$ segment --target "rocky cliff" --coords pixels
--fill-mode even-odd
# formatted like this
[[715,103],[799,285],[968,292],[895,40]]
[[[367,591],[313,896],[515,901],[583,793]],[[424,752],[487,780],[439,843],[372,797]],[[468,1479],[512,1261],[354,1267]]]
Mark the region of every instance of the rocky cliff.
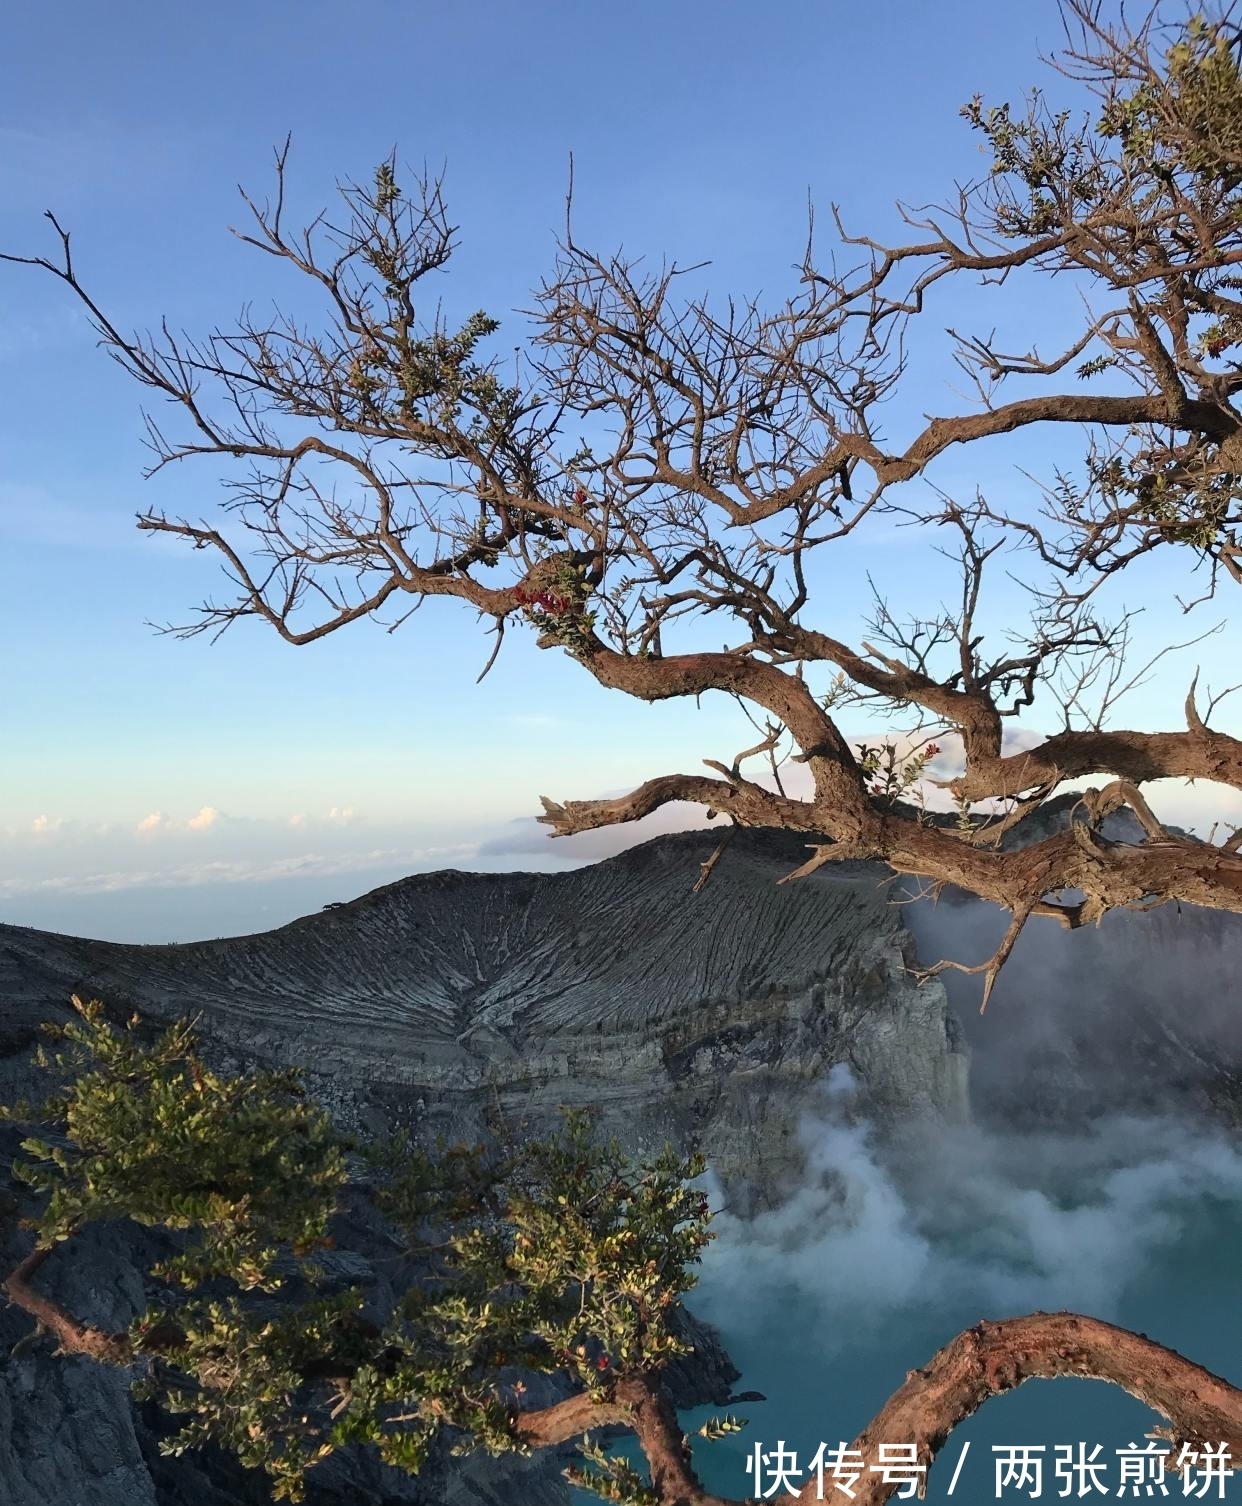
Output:
[[795,885],[777,883],[804,856],[800,839],[778,833],[740,832],[701,893],[690,890],[716,839],[703,832],[664,837],[590,868],[554,875],[437,873],[413,877],[264,935],[193,944],[139,947],[101,943],[0,926],[0,990],[12,1049],[74,991],[159,1020],[193,1013],[220,1050],[303,1067],[312,1086],[346,1121],[396,1122],[454,1137],[526,1133],[551,1124],[561,1104],[593,1104],[606,1128],[641,1150],[672,1141],[702,1149],[739,1203],[778,1197],[798,1175],[796,1128],[834,1064],[846,1064],[863,1087],[863,1106],[882,1121],[928,1113],[958,1118],[968,1113],[967,1056],[939,983],[917,988],[904,968],[909,941],[882,879],[872,869],[826,869]]
[[[455,1138],[532,1133],[551,1125],[561,1104],[594,1104],[606,1128],[641,1150],[671,1140],[704,1150],[740,1207],[775,1199],[798,1178],[797,1125],[837,1063],[850,1067],[869,1112],[894,1124],[929,1114],[959,1119],[967,1114],[967,1059],[940,985],[917,990],[905,970],[908,938],[874,871],[826,871],[797,886],[776,883],[803,855],[797,838],[741,832],[701,893],[690,890],[716,839],[703,833],[664,838],[594,867],[563,875],[439,873],[408,879],[268,934],[181,946],[122,946],[0,926],[0,1099],[31,1093],[30,1048],[41,1021],[64,1017],[71,992],[161,1020],[195,1013],[215,1055],[302,1066],[312,1089],[347,1122],[406,1126]],[[61,1361],[27,1340],[21,1314],[0,1312],[0,1346],[21,1342],[0,1368],[0,1498],[14,1506],[260,1506],[264,1483],[209,1452],[169,1461],[158,1454],[159,1418],[131,1405],[122,1377],[81,1360]],[[567,1501],[558,1459],[498,1460],[440,1461],[415,1481],[355,1460],[334,1461],[314,1478],[313,1506],[483,1506],[501,1500],[551,1506]],[[125,1323],[143,1298],[133,1232],[108,1229],[54,1257],[46,1276],[73,1310],[111,1327]],[[708,1332],[698,1335],[698,1362],[676,1377],[683,1404],[726,1398],[734,1372]],[[367,1230],[355,1228],[340,1239],[366,1266]],[[13,1264],[21,1247],[11,1221],[0,1259]]]
[[[592,867],[561,875],[436,873],[408,879],[267,934],[180,946],[121,946],[0,925],[0,1100],[32,1092],[29,1052],[40,1021],[63,1017],[73,991],[161,1020],[196,1013],[216,1055],[302,1065],[314,1090],[348,1123],[404,1124],[455,1138],[538,1132],[564,1103],[597,1105],[605,1126],[637,1148],[672,1140],[703,1149],[730,1188],[735,1208],[774,1200],[798,1176],[797,1121],[817,1106],[832,1067],[849,1067],[865,1113],[896,1129],[930,1115],[958,1120],[968,1114],[967,1052],[974,1052],[969,1098],[988,1117],[1058,1122],[1116,1107],[1196,1107],[1235,1116],[1242,1099],[1242,1033],[1236,991],[1242,924],[1234,917],[1164,911],[1109,918],[1102,930],[1068,935],[1048,923],[1029,927],[982,1021],[977,1016],[978,981],[953,974],[917,989],[905,969],[916,939],[923,959],[980,960],[999,939],[1004,917],[980,902],[947,893],[939,905],[892,905],[892,875],[860,864],[826,868],[793,886],[776,882],[805,856],[797,836],[741,831],[698,895],[691,888],[717,839],[707,832],[664,837]],[[30,1343],[20,1314],[0,1312],[0,1500],[18,1506],[262,1506],[263,1484],[209,1453],[169,1462],[158,1455],[159,1419],[131,1406],[121,1377]],[[314,1506],[482,1506],[500,1500],[550,1506],[567,1500],[555,1459],[519,1465],[482,1459],[444,1465],[414,1482],[355,1462],[320,1474]],[[49,1276],[82,1315],[122,1323],[142,1297],[133,1234],[103,1229],[92,1243],[59,1253]],[[728,1391],[729,1365],[704,1336],[707,1369],[682,1377],[683,1399]],[[10,1216],[1,1228],[0,1262],[13,1262],[19,1248]],[[365,1228],[347,1237],[365,1261]],[[14,1139],[0,1132],[0,1169]]]

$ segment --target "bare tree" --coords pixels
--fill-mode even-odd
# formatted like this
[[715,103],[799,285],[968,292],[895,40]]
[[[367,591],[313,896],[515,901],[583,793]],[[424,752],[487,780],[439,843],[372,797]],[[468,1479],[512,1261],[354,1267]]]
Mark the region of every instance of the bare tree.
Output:
[[[697,803],[739,825],[793,828],[815,840],[797,876],[839,859],[877,859],[935,885],[952,884],[1007,908],[1014,922],[986,972],[985,996],[1027,919],[1039,915],[1076,928],[1115,908],[1174,900],[1242,912],[1242,832],[1208,844],[1165,831],[1141,795],[1144,782],[1175,776],[1242,788],[1242,741],[1210,726],[1191,686],[1181,732],[1123,729],[1108,714],[1135,674],[1123,665],[1127,620],[1103,617],[1099,588],[1140,556],[1167,549],[1197,560],[1205,596],[1242,583],[1242,81],[1233,8],[1173,23],[1154,9],[1139,26],[1107,23],[1094,0],[1062,0],[1066,41],[1055,66],[1081,83],[1089,106],[1080,120],[1032,95],[1024,111],[972,101],[962,112],[993,155],[992,169],[939,210],[902,211],[916,238],[898,247],[846,233],[827,267],[809,239],[795,293],[779,309],[683,294],[691,270],[596,254],[580,244],[568,215],[556,267],[534,296],[535,335],[511,373],[485,352],[497,322],[480,312],[456,328],[417,315],[419,282],[450,259],[454,240],[438,181],[399,182],[394,158],[366,185],[344,184],[341,215],[292,231],[283,206],[288,147],[277,154],[275,199],[251,200],[241,240],[317,284],[327,314],[320,325],[251,315],[205,338],[124,335],[83,287],[60,223],[58,257],[6,257],[51,271],[84,303],[109,353],[136,379],[175,404],[178,433],[148,423],[155,470],[194,456],[230,463],[223,518],[214,523],[145,512],[138,525],[221,555],[230,592],[176,632],[216,632],[257,616],[292,644],[305,644],[365,617],[400,623],[428,596],[457,596],[494,625],[493,663],[507,625],[524,620],[603,685],[649,701],[724,691],[754,710],[763,743],[702,773],[659,774],[620,799],[545,801],[542,819],[557,836],[634,820],[673,800]],[[913,338],[947,279],[989,282],[1062,276],[1082,289],[1087,307],[1079,333],[1054,355],[1006,354],[995,336],[953,335],[979,399],[892,442],[880,435],[881,403],[901,389]],[[868,639],[834,637],[807,581],[811,556],[887,514],[959,539],[960,605],[902,624],[882,604]],[[965,766],[944,784],[960,808],[957,824],[929,821],[892,798],[909,780],[886,778],[841,733],[837,708],[858,699],[907,716],[926,739],[959,738]],[[1043,512],[1015,513],[984,497],[949,498],[929,485],[937,457],[1023,428],[1077,448],[1077,464],[1046,477]],[[998,650],[985,644],[979,607],[1004,542],[1015,544],[1032,611]],[[1015,851],[998,838],[1064,784],[1099,775],[1111,781],[1084,799],[1087,821]],[[782,747],[810,776],[807,799],[743,773],[744,760]],[[1034,748],[1005,752],[1004,723],[1032,707],[1053,709],[1063,725]],[[1108,840],[1099,823],[1121,805],[1135,812],[1147,836],[1137,845]],[[714,653],[684,647],[684,627],[708,617],[732,638]]]

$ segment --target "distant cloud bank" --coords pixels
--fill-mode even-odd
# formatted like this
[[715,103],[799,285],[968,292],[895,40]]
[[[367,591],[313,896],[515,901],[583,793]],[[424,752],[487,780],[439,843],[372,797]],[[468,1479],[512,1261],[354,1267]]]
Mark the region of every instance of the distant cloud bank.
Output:
[[[636,822],[553,840],[532,814],[503,823],[384,817],[345,803],[265,817],[237,817],[206,801],[189,814],[153,810],[129,820],[91,823],[42,812],[21,826],[0,827],[0,850],[6,875],[0,879],[0,920],[99,935],[104,922],[91,922],[90,901],[132,891],[135,898],[118,939],[147,940],[137,895],[209,887],[217,897],[230,886],[274,886],[272,912],[291,920],[308,884],[331,882],[330,900],[345,898],[416,872],[449,867],[490,872],[518,868],[552,871],[598,862],[669,831],[725,828],[724,821],[708,822],[701,807],[675,802]],[[1242,794],[1214,785],[1165,781],[1148,787],[1148,796],[1161,819],[1206,838],[1215,824],[1218,837],[1242,822]],[[795,799],[810,793],[805,770],[797,765],[782,772],[786,792]],[[940,780],[953,777],[954,751],[946,737],[930,772]],[[948,809],[947,793],[928,787],[928,807]],[[198,935],[211,932],[211,915],[205,912]]]

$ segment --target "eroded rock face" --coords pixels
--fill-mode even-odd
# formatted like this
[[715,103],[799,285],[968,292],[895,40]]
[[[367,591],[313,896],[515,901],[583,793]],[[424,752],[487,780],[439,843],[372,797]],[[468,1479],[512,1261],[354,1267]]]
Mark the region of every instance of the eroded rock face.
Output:
[[[0,925],[0,1100],[39,1094],[29,1057],[39,1022],[65,1017],[72,992],[162,1021],[194,1013],[216,1057],[301,1065],[311,1087],[347,1124],[404,1125],[454,1138],[519,1137],[552,1128],[563,1104],[596,1106],[604,1127],[638,1150],[669,1140],[705,1151],[738,1208],[777,1199],[797,1178],[801,1157],[795,1130],[836,1065],[847,1067],[861,1090],[859,1105],[884,1121],[967,1114],[967,1054],[939,983],[916,990],[904,969],[905,931],[875,870],[828,870],[794,886],[776,882],[804,857],[800,838],[741,831],[700,895],[689,892],[716,839],[710,832],[662,838],[595,867],[560,875],[420,875],[265,935],[182,946],[118,946]],[[81,1360],[56,1360],[41,1343],[0,1361],[0,1500],[18,1506],[262,1506],[264,1483],[208,1450],[170,1460],[158,1454],[159,1417],[133,1408],[123,1377]],[[478,1456],[429,1469],[416,1481],[362,1459],[335,1459],[315,1474],[310,1506],[477,1506],[519,1500],[526,1506],[565,1506],[559,1459],[493,1460]],[[57,1256],[45,1275],[80,1315],[121,1327],[142,1302],[143,1252],[115,1231],[101,1232]],[[734,1372],[709,1334],[697,1362],[675,1375],[680,1404],[726,1399]],[[0,1338],[19,1339],[29,1325],[14,1311],[0,1312]],[[5,1270],[20,1253],[10,1236]]]
[[45,1344],[38,1349],[5,1359],[0,1375],[0,1496],[8,1506],[46,1506],[63,1501],[87,1506],[160,1506],[139,1441],[126,1377],[79,1358],[64,1360],[53,1357]]
[[[40,1021],[64,1016],[71,991],[163,1020],[195,1012],[217,1056],[303,1065],[316,1092],[349,1122],[410,1124],[455,1138],[543,1131],[562,1103],[589,1104],[629,1144],[650,1148],[669,1138],[702,1148],[726,1180],[734,1209],[776,1199],[798,1172],[797,1120],[816,1107],[833,1067],[846,1066],[860,1088],[859,1109],[898,1129],[925,1115],[965,1116],[969,1048],[975,1110],[1002,1122],[1062,1123],[1112,1107],[1198,1108],[1242,1120],[1242,1035],[1236,990],[1242,919],[1173,909],[1108,917],[1102,930],[1067,934],[1048,922],[1028,927],[983,1020],[977,1018],[978,981],[950,973],[970,1047],[938,981],[916,989],[903,967],[917,935],[925,964],[941,956],[977,962],[995,946],[1005,921],[994,908],[947,892],[938,907],[889,905],[891,875],[870,866],[829,867],[793,886],[775,882],[805,857],[800,837],[739,831],[700,895],[689,892],[716,839],[709,832],[670,836],[574,874],[420,875],[265,935],[184,946],[125,947],[0,926],[0,1101],[38,1094],[28,1057]],[[208,1450],[172,1461],[158,1455],[159,1418],[133,1408],[123,1378],[80,1360],[55,1360],[44,1345],[11,1346],[28,1330],[23,1315],[0,1308],[0,1501],[18,1506],[265,1506],[264,1483]],[[455,1460],[415,1481],[364,1461],[333,1461],[314,1482],[314,1506],[565,1505],[557,1459],[531,1461]],[[50,1276],[81,1315],[119,1326],[141,1300],[142,1251],[107,1229],[58,1255]],[[680,1378],[682,1402],[729,1389],[728,1360],[708,1342],[709,1368]],[[0,1261],[9,1269],[19,1253],[9,1216],[0,1219]],[[1067,817],[1068,806],[1040,814],[1048,830]],[[0,1169],[14,1138],[0,1127]]]
[[740,831],[700,894],[691,887],[717,838],[701,832],[664,837],[592,867],[558,875],[438,873],[411,878],[267,934],[196,944],[137,947],[88,942],[0,926],[0,996],[14,1000],[11,1029],[44,1017],[72,989],[160,1019],[194,1012],[211,1040],[241,1056],[301,1065],[314,1090],[347,1121],[397,1122],[456,1138],[527,1134],[551,1127],[562,1104],[596,1106],[605,1127],[639,1150],[673,1142],[702,1149],[738,1200],[771,1200],[787,1190],[799,1170],[796,1129],[834,1065],[848,1066],[862,1088],[862,1107],[882,1121],[928,1113],[960,1119],[968,1113],[966,1049],[938,981],[916,989],[903,964],[907,936],[880,876],[873,868],[828,868],[792,886],[776,882],[803,858],[802,839],[787,834]]

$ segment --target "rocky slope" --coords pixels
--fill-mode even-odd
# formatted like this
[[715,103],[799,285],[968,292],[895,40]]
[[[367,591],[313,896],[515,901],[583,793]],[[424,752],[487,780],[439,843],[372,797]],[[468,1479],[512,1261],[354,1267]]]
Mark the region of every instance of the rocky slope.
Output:
[[[0,925],[0,1099],[34,1092],[29,1052],[40,1022],[64,1016],[71,992],[161,1020],[196,1013],[216,1055],[301,1065],[312,1088],[347,1122],[398,1123],[454,1138],[531,1133],[552,1123],[561,1104],[594,1104],[606,1127],[638,1149],[672,1140],[704,1149],[740,1206],[774,1199],[798,1178],[798,1118],[815,1107],[830,1068],[848,1064],[870,1112],[894,1124],[929,1114],[958,1119],[967,1113],[967,1059],[941,987],[914,989],[904,967],[907,938],[874,873],[828,871],[799,886],[775,882],[802,858],[797,838],[741,832],[701,894],[690,889],[715,840],[703,833],[661,839],[596,867],[562,875],[437,873],[409,879],[268,934],[182,946],[119,946]],[[24,1343],[0,1367],[0,1499],[22,1506],[58,1501],[105,1506],[260,1506],[263,1484],[210,1452],[170,1461],[158,1455],[159,1418],[131,1406],[121,1377]],[[313,1506],[483,1506],[501,1500],[551,1506],[567,1501],[558,1459],[446,1461],[411,1480],[351,1459],[325,1467],[314,1479]],[[140,1304],[142,1255],[128,1230],[105,1230],[54,1257],[47,1277],[73,1311],[119,1327]],[[697,1365],[678,1377],[682,1402],[726,1399],[733,1371],[705,1333]],[[0,1346],[22,1337],[28,1324],[13,1311],[0,1312]],[[22,1248],[10,1220],[1,1259],[11,1266]],[[366,1230],[352,1230],[341,1241],[366,1261]]]
[[[31,1341],[28,1320],[17,1310],[0,1306],[0,1498],[4,1506],[272,1506],[263,1475],[241,1469],[233,1456],[206,1448],[175,1458],[162,1456],[158,1444],[173,1429],[156,1408],[134,1405],[126,1376],[83,1358],[56,1358],[47,1343]],[[567,1506],[570,1496],[560,1472],[574,1451],[569,1447],[528,1457],[475,1455],[457,1459],[443,1448],[416,1478],[381,1464],[369,1454],[351,1450],[333,1458],[311,1474],[306,1506],[513,1506]],[[46,1269],[46,1286],[76,1315],[119,1332],[146,1306],[142,1271],[170,1250],[160,1240],[126,1225],[102,1225],[87,1231],[54,1254]],[[380,1306],[393,1301],[393,1250],[363,1206],[347,1207],[334,1228],[341,1284],[362,1284]],[[695,1358],[677,1361],[669,1389],[680,1406],[712,1401],[723,1408],[738,1377],[713,1330],[686,1315],[685,1336],[695,1345]],[[0,1229],[0,1260],[9,1270],[26,1247],[10,1225]],[[0,1134],[0,1166],[16,1146],[12,1131]],[[540,1404],[556,1400],[556,1391],[534,1397]]]
[[796,1127],[835,1064],[846,1063],[863,1086],[865,1107],[882,1120],[926,1113],[962,1118],[967,1112],[967,1058],[940,984],[916,988],[904,967],[908,936],[874,871],[827,869],[793,886],[776,883],[804,855],[798,837],[742,831],[699,894],[691,886],[716,841],[711,832],[668,836],[589,868],[563,874],[421,874],[264,935],[185,945],[125,947],[0,926],[0,993],[12,1048],[75,991],[157,1019],[193,1013],[220,1049],[304,1067],[314,1089],[347,1120],[383,1120],[456,1137],[525,1133],[552,1123],[561,1104],[593,1104],[606,1127],[639,1149],[670,1140],[702,1149],[740,1202],[778,1197],[797,1175]]
[[[702,832],[665,837],[590,868],[559,875],[438,873],[411,878],[267,934],[180,946],[119,946],[0,925],[0,1101],[33,1092],[30,1051],[40,1021],[63,1017],[73,991],[161,1020],[193,1012],[217,1056],[302,1065],[313,1089],[347,1122],[404,1125],[454,1138],[532,1133],[551,1123],[560,1104],[595,1104],[606,1128],[647,1149],[667,1138],[705,1150],[741,1208],[775,1200],[798,1176],[797,1122],[818,1107],[830,1069],[843,1063],[861,1087],[861,1109],[893,1130],[976,1112],[1007,1122],[1075,1119],[1115,1108],[1201,1108],[1242,1119],[1242,1018],[1236,992],[1242,925],[1235,917],[1165,911],[1109,918],[1102,930],[1068,935],[1049,923],[1029,927],[982,1021],[977,1016],[978,981],[953,974],[917,989],[905,969],[917,939],[922,960],[984,958],[1004,928],[998,911],[963,896],[894,907],[891,874],[857,864],[825,869],[794,886],[776,882],[805,856],[797,836],[739,831],[700,894],[690,889],[717,838]],[[171,1462],[158,1456],[159,1419],[130,1405],[122,1378],[28,1342],[22,1315],[0,1309],[0,1497],[14,1506],[263,1506],[263,1484],[206,1452]],[[448,1461],[416,1482],[351,1461],[320,1474],[313,1506],[564,1505],[558,1460],[529,1462]],[[56,1256],[48,1275],[74,1309],[109,1325],[123,1322],[141,1299],[140,1253],[130,1232],[106,1230]],[[703,1341],[711,1363],[683,1379],[683,1399],[728,1390],[728,1361]],[[0,1221],[0,1263],[12,1264],[21,1248],[10,1217]],[[360,1227],[345,1239],[365,1262],[368,1233]],[[0,1173],[15,1140],[0,1129]]]

